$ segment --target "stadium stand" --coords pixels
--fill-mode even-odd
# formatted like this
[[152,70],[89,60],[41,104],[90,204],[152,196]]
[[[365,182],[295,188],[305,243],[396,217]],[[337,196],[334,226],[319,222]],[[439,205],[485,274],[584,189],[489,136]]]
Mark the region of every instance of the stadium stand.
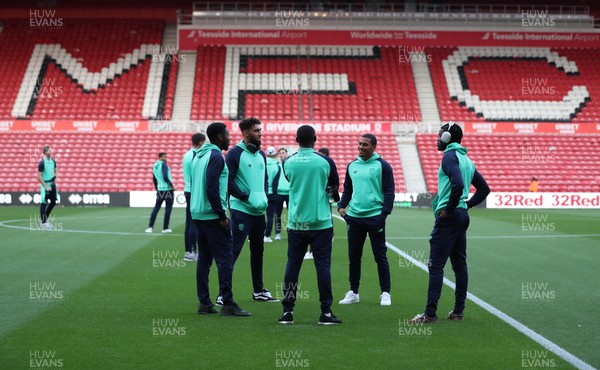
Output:
[[[169,165],[178,190],[182,190],[181,159],[190,146],[190,133],[109,133],[105,132],[83,133],[60,132],[50,133],[31,133],[21,132],[3,134],[3,144],[0,148],[0,156],[11,159],[5,163],[0,184],[0,191],[39,191],[39,185],[35,180],[37,164],[41,158],[41,144],[50,145],[54,148],[59,174],[58,186],[60,191],[81,191],[123,192],[137,190],[153,190],[151,169],[159,151],[167,152]],[[347,164],[357,156],[357,142],[358,134],[325,134],[318,137],[318,147],[330,147],[332,157],[336,162],[342,185]],[[393,133],[378,134],[378,151],[392,166],[395,172],[396,192],[405,191],[404,184],[398,151]],[[263,136],[263,150],[269,146],[285,146],[292,152],[296,150],[295,134],[267,134]],[[231,136],[233,146],[241,140],[241,136],[236,127]]]
[[576,49],[552,50],[548,48],[474,48],[467,47],[452,48],[427,48],[434,61],[430,67],[440,114],[442,121],[465,121],[480,122],[489,121],[500,122],[504,121],[555,122],[595,122],[600,116],[600,107],[590,101],[590,95],[598,91],[600,81],[595,72],[599,51],[590,49],[584,50]]
[[397,47],[380,47],[309,46],[305,47],[275,46],[200,46],[198,50],[198,60],[191,118],[201,120],[217,117],[225,119],[239,119],[249,116],[256,116],[266,120],[397,120],[403,116],[420,116],[411,67],[406,63],[398,63],[399,51]]
[[[596,135],[514,134],[506,134],[484,135],[470,134],[463,138],[462,145],[469,149],[469,155],[479,170],[485,177],[491,189],[496,192],[527,191],[530,180],[533,175],[539,179],[539,192],[596,192],[600,186],[600,173],[597,159],[600,155],[600,136]],[[442,154],[436,149],[437,134],[417,134],[417,144],[429,192],[437,192],[437,175]]]
[[159,54],[165,22],[158,20],[69,20],[58,30],[50,28],[41,32],[33,32],[27,22],[7,19],[0,34],[0,48],[11,51],[0,54],[0,75],[4,77],[0,93],[0,118],[7,119],[21,118],[44,119],[144,119],[169,116],[174,92],[174,79],[177,69],[171,66],[173,59]]

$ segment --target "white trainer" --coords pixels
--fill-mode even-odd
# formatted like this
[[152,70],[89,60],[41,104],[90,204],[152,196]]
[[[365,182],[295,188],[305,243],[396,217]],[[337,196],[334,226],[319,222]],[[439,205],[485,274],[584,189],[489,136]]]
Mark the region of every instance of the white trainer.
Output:
[[380,305],[383,306],[390,306],[391,304],[391,295],[387,292],[383,292],[380,297],[381,298]]
[[163,233],[172,233],[172,230],[168,228],[167,229],[163,229],[162,232]]
[[191,262],[194,261],[194,253],[192,252],[185,252],[184,258],[184,262],[185,261]]
[[192,257],[194,261],[198,261],[199,255],[199,254],[195,252],[191,252]]
[[265,236],[263,240],[266,243],[271,243],[274,241],[270,238],[272,237],[269,237]]
[[274,240],[281,240],[281,234],[276,234]]
[[359,303],[359,294],[357,293],[355,293],[351,290],[347,292],[344,298],[340,302],[339,300],[339,304],[348,304]]
[[148,227],[145,231],[147,233],[151,233],[153,232],[153,228],[152,227]]
[[312,252],[308,251],[307,251],[304,257],[305,260],[313,259],[313,255]]

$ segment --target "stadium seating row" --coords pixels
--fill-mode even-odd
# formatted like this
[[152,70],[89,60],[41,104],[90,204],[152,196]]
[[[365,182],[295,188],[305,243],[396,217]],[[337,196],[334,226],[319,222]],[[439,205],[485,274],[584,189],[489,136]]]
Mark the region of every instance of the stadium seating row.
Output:
[[[534,135],[525,134],[517,135],[504,134],[486,135],[469,134],[465,136],[462,143],[469,151],[469,156],[486,179],[492,191],[501,192],[527,191],[531,176],[539,179],[539,191],[548,192],[597,192],[600,187],[600,171],[597,165],[597,159],[600,154],[600,135],[578,135],[574,136],[547,134],[543,135],[538,134]],[[417,139],[418,149],[429,192],[437,192],[437,176],[442,154],[436,149],[437,134],[418,134]]]
[[32,32],[28,22],[7,19],[3,24],[0,40],[0,46],[4,52],[0,56],[0,74],[3,78],[3,83],[0,87],[0,119],[24,118],[45,119],[143,119],[157,116],[162,104],[164,110],[169,109],[161,95],[161,87],[167,80],[161,75],[167,62],[153,57],[160,49],[164,27],[164,21],[126,20],[113,21],[91,20],[70,20],[59,29],[45,29],[41,32]]
[[[195,120],[236,119],[252,115],[271,120],[363,120],[417,121],[421,117],[411,65],[403,55],[410,52],[400,47],[334,46],[207,46],[198,47],[198,53],[191,116]],[[5,52],[0,57],[0,76],[4,77],[0,91],[0,118],[67,119],[140,119],[170,117],[173,103],[177,61],[166,75],[165,63],[157,63],[154,57],[162,41],[164,21],[125,20],[105,22],[98,20],[71,20],[58,30],[51,29],[32,33],[27,22],[8,20],[3,23],[0,45]],[[600,120],[600,110],[590,98],[600,87],[600,77],[596,73],[600,57],[598,50],[511,47],[499,48],[471,47],[425,47],[439,110],[442,120],[467,121],[560,121],[582,123]]]
[[[118,192],[138,190],[153,190],[151,169],[159,151],[168,152],[168,161],[178,189],[182,189],[181,159],[190,146],[190,133],[25,133],[3,133],[4,143],[0,148],[0,156],[14,159],[7,162],[3,169],[4,176],[0,180],[0,191],[36,191],[40,188],[35,179],[35,169],[41,157],[41,145],[49,145],[53,147],[59,171],[59,190],[64,191],[95,191]],[[330,147],[332,157],[336,162],[341,183],[343,184],[347,164],[357,157],[357,134],[320,134],[318,140],[318,147]],[[396,191],[403,192],[405,188],[398,150],[393,132],[378,135],[378,151],[390,164],[395,171]],[[266,150],[267,146],[287,147],[291,155],[297,148],[294,134],[264,134],[262,148]],[[241,140],[241,134],[236,130],[232,134],[232,146]]]

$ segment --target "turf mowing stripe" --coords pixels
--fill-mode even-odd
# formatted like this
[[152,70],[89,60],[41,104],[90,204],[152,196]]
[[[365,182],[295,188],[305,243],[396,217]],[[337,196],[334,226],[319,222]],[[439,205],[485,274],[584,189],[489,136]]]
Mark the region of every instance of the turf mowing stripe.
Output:
[[[491,305],[470,293],[467,293],[467,298],[493,315],[497,317],[545,348],[579,369],[594,370],[595,368],[585,362],[551,341]],[[429,268],[424,264],[390,243],[386,242],[387,247],[415,265],[427,273]],[[444,284],[455,290],[455,284],[446,278],[444,278]],[[332,216],[344,222],[346,221],[343,218],[337,215]]]

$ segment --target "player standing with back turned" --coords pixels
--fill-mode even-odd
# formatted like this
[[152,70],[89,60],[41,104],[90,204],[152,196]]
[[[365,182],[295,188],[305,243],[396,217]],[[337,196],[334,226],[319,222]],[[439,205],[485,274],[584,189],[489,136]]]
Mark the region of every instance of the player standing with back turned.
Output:
[[343,323],[330,311],[333,298],[331,283],[331,261],[333,228],[329,200],[329,195],[333,197],[334,201],[339,201],[339,180],[335,163],[331,158],[318,154],[314,149],[316,138],[314,127],[304,125],[297,129],[296,140],[300,147],[298,151],[287,159],[283,164],[284,174],[290,182],[289,194],[288,225],[288,258],[284,280],[283,305],[283,314],[278,321],[282,324],[293,324],[293,309],[295,305],[299,273],[309,244],[311,247],[317,272],[317,276],[321,313],[318,325],[329,325]]

